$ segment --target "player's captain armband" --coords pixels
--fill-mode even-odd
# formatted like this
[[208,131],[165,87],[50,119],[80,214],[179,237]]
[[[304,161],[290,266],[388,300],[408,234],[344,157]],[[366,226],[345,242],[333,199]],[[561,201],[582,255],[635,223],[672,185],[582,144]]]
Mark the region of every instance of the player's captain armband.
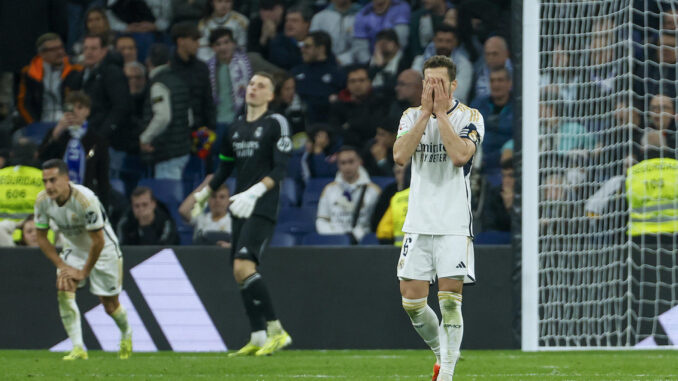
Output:
[[480,143],[479,139],[479,135],[476,127],[472,122],[462,129],[459,135],[462,138],[468,139],[472,141],[476,146]]
[[222,154],[219,154],[219,158],[221,161],[232,162],[234,161],[234,158],[232,157],[226,156]]

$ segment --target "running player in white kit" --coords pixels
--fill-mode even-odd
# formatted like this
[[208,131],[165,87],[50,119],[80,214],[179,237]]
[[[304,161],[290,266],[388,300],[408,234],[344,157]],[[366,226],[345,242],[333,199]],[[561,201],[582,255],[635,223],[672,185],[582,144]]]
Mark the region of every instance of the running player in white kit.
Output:
[[[432,380],[445,381],[452,380],[463,333],[461,306],[463,283],[475,283],[471,204],[469,178],[473,158],[484,134],[483,118],[479,112],[460,103],[453,95],[457,85],[456,64],[446,56],[433,56],[424,65],[424,84],[421,107],[407,109],[401,118],[397,139],[393,149],[395,162],[404,166],[411,161],[411,182],[408,209],[403,229],[405,235],[397,268],[403,305],[416,330],[437,356]],[[427,303],[429,284],[438,278],[438,295],[442,317],[440,324],[436,315]]]
[[[62,359],[66,360],[87,359],[88,355],[84,349],[79,311],[75,298],[76,289],[85,285],[87,278],[90,282],[90,292],[99,297],[106,311],[120,328],[121,334],[119,357],[124,360],[130,357],[132,350],[132,333],[124,307],[118,302],[118,295],[122,290],[122,256],[116,235],[110,225],[103,207],[95,194],[86,187],[69,182],[67,163],[59,159],[53,159],[45,162],[42,167],[45,190],[38,194],[35,206],[35,222],[37,230],[39,246],[47,257],[57,268],[58,305],[64,327],[73,344],[73,350]],[[60,255],[46,237],[51,221],[55,224],[63,239],[63,248]]]

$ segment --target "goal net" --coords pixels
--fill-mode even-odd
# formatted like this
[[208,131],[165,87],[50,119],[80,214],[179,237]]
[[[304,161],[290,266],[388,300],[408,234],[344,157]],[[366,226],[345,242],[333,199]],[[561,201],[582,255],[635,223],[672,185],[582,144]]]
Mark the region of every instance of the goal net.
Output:
[[[533,89],[537,91],[538,115],[535,119],[538,135],[532,146],[525,139],[524,151],[535,150],[536,209],[535,244],[536,256],[523,258],[528,270],[532,258],[538,275],[532,285],[536,288],[523,303],[535,303],[533,320],[528,315],[527,324],[537,324],[532,349],[652,347],[678,345],[678,249],[676,236],[665,231],[629,235],[629,225],[636,218],[644,218],[660,204],[646,198],[659,198],[670,189],[678,190],[670,169],[654,179],[666,179],[665,189],[647,195],[638,212],[629,201],[640,188],[628,187],[629,168],[651,158],[676,159],[676,32],[678,28],[678,2],[650,0],[633,1],[611,0],[536,0],[539,33],[536,39],[539,82]],[[653,214],[654,218],[667,218],[665,210]],[[670,196],[673,210],[677,210],[676,197]],[[523,136],[531,131],[525,122]],[[531,75],[522,71],[528,82]],[[523,205],[531,201],[523,196]]]

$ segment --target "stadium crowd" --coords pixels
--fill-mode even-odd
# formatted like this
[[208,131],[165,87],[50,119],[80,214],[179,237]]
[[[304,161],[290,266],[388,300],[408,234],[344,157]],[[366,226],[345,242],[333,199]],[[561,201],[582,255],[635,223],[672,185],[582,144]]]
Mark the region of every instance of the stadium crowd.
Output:
[[[221,138],[245,107],[245,90],[252,74],[262,70],[273,74],[277,83],[271,109],[287,117],[293,137],[294,149],[282,187],[281,211],[273,245],[314,244],[401,244],[409,181],[408,169],[394,164],[392,150],[401,115],[407,108],[420,106],[423,62],[433,55],[448,55],[458,65],[456,98],[483,113],[486,133],[479,160],[474,161],[473,184],[476,235],[494,243],[508,243],[513,195],[513,96],[508,24],[510,0],[304,0],[296,1],[274,0],[28,0],[3,4],[0,32],[5,37],[0,62],[0,242],[4,245],[35,245],[30,232],[34,200],[41,187],[40,162],[57,157],[67,162],[71,181],[90,187],[100,198],[123,244],[217,244],[228,247],[231,224],[227,202],[233,182],[213,193],[204,214],[192,219],[193,193],[206,183],[202,180],[214,170]],[[590,142],[569,140],[558,144],[589,148]]]

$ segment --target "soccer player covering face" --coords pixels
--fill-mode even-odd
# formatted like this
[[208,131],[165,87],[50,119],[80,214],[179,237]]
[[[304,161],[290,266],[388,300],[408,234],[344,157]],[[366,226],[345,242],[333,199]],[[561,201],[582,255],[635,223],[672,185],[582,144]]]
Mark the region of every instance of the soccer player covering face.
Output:
[[234,277],[240,288],[245,309],[251,325],[251,339],[242,349],[228,356],[268,355],[291,344],[292,340],[277,319],[269,293],[262,277],[257,271],[257,266],[273,234],[277,213],[280,190],[279,182],[284,178],[288,160],[292,147],[287,120],[281,115],[268,111],[268,106],[274,97],[274,85],[272,77],[267,73],[260,72],[253,75],[248,85],[246,95],[246,116],[240,116],[232,124],[222,143],[219,166],[208,186],[195,194],[196,204],[192,212],[195,216],[201,212],[209,195],[223,183],[233,170],[237,169],[236,188],[229,208],[233,217],[231,252]]
[[[117,238],[108,220],[103,207],[95,194],[89,188],[69,182],[67,164],[57,158],[45,162],[42,167],[45,190],[38,194],[35,205],[35,222],[39,247],[47,257],[57,268],[57,283],[59,312],[65,329],[73,344],[73,350],[62,359],[66,360],[87,359],[88,355],[83,346],[80,312],[76,303],[75,292],[78,287],[83,287],[89,278],[90,292],[99,297],[107,314],[111,316],[121,331],[119,358],[126,359],[130,357],[132,350],[132,331],[128,322],[126,310],[118,301],[118,296],[122,289],[122,255]],[[60,254],[47,238],[50,221],[56,225],[63,239],[63,249]]]
[[[408,109],[403,113],[393,151],[395,163],[403,165],[411,161],[411,184],[408,209],[403,229],[405,235],[397,269],[403,305],[416,330],[436,355],[433,380],[444,381],[452,380],[463,334],[463,323],[461,307],[463,284],[475,282],[471,207],[469,178],[473,158],[484,135],[483,118],[479,112],[460,103],[453,95],[457,85],[455,64],[446,56],[435,56],[424,62],[424,80],[421,106]],[[429,285],[438,277],[438,296],[442,318],[441,323],[434,312],[427,304]]]

